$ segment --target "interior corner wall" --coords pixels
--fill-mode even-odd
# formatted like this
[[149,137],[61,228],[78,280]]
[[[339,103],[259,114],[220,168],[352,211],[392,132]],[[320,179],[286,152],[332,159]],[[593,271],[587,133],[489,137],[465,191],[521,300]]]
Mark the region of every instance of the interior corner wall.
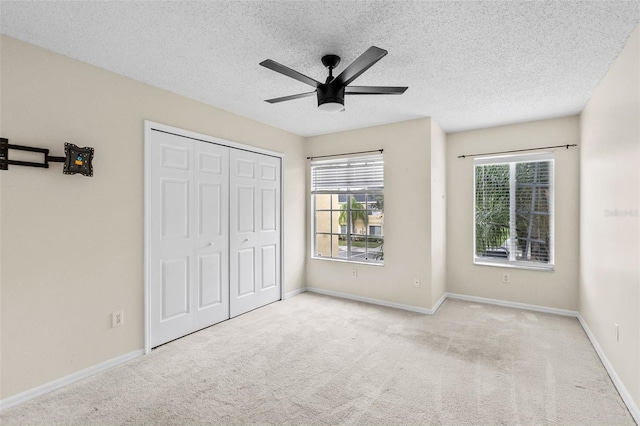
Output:
[[[95,148],[94,177],[62,175],[62,164],[53,163],[49,170],[14,166],[2,172],[0,187],[1,219],[0,223],[1,265],[1,356],[0,398],[5,398],[144,347],[144,304],[143,121],[147,119],[236,142],[284,153],[284,286],[287,293],[303,287],[305,260],[305,190],[304,138],[115,74],[2,35],[1,42],[1,135],[12,143],[51,149],[51,155],[62,155],[64,141]],[[124,326],[111,329],[111,312],[124,309]]]
[[[579,148],[555,149],[555,270],[551,272],[479,265],[474,264],[474,251],[473,159],[469,157],[462,159],[457,156],[464,155],[579,143],[579,116],[567,117],[447,134],[447,292],[576,311],[578,307],[579,219]],[[510,273],[510,284],[502,283],[502,272]]]
[[[341,261],[311,258],[311,237],[306,252],[309,257],[307,261],[307,283],[308,287],[427,309],[432,308],[431,279],[431,150],[430,146],[431,128],[431,118],[415,120],[312,137],[306,140],[306,156],[320,156],[380,149],[384,149],[385,197],[384,226],[384,265],[360,264]],[[421,287],[414,287],[414,278],[421,279]],[[352,277],[351,269],[358,269],[357,279]],[[310,198],[306,203],[310,209]]]
[[446,134],[435,120],[431,118],[431,160],[430,164],[431,170],[431,243],[431,296],[432,307],[446,294],[446,226],[447,222],[446,201]]
[[[580,297],[580,311],[582,316],[616,373],[635,402],[636,408],[640,402],[640,83],[640,25],[634,32],[606,75],[597,87],[581,115],[581,160]],[[620,325],[618,341],[614,324]]]

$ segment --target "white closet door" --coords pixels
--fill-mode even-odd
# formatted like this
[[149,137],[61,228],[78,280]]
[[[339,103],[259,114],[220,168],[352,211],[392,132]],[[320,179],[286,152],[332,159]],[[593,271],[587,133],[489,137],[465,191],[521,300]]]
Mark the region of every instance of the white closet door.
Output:
[[230,153],[230,315],[233,317],[280,299],[281,289],[280,264],[280,159],[265,155],[233,149]]
[[228,318],[228,148],[205,143],[167,133],[151,131],[148,147],[150,159],[148,219],[149,223],[149,319],[151,348]]
[[195,252],[197,257],[195,295],[195,330],[220,322],[229,318],[229,203],[229,148],[202,142],[195,142],[194,158],[195,162],[194,183],[195,195]]

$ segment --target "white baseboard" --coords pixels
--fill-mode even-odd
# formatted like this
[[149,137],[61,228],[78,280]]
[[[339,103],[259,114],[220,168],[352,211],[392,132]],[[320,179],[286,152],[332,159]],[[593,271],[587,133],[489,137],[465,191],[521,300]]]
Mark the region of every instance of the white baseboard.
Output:
[[636,424],[640,425],[640,412],[636,404],[617,374],[587,324],[582,315],[578,313],[577,317],[595,350],[608,373],[617,390],[630,412],[636,423]]
[[489,304],[513,308],[533,311],[553,314],[578,318],[578,312],[574,311],[549,307],[538,305],[528,304],[481,297],[450,293],[446,293],[447,298],[455,299],[473,302]]
[[144,349],[140,349],[103,362],[45,384],[4,399],[0,401],[0,411],[4,410],[43,395],[99,373],[110,369],[134,359],[144,354]]
[[425,314],[433,315],[434,310],[410,305],[403,304],[372,298],[327,290],[313,287],[307,287],[306,291],[321,294],[346,299],[368,303],[382,306],[395,308]]
[[307,291],[307,287],[303,287],[287,293],[285,293],[284,298],[284,299],[288,299],[302,293]]
[[443,303],[446,301],[447,297],[447,293],[444,293],[441,297],[436,303],[431,310],[434,315],[437,313]]

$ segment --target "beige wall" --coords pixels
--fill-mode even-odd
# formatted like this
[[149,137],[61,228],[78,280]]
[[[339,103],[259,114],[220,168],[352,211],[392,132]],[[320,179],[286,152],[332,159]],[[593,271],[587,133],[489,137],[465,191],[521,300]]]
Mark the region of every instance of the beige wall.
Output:
[[442,129],[435,120],[431,120],[431,159],[430,163],[431,171],[431,276],[432,306],[446,293],[446,226],[447,222],[446,201],[446,135]]
[[[287,293],[303,286],[306,245],[305,217],[306,165],[302,138],[251,120],[176,95],[3,36],[1,40],[1,135],[12,143],[51,148],[51,155],[63,155],[64,141],[95,147],[94,177],[62,175],[62,164],[53,164],[50,170],[12,166],[2,173],[0,201],[2,205],[0,228],[2,249],[1,258],[1,399],[124,354],[143,348],[144,303],[143,296],[143,120],[147,119],[245,144],[285,153],[284,189],[285,253],[284,285]],[[125,326],[110,329],[110,313],[124,309]]]
[[[555,271],[551,272],[473,265],[473,158],[459,159],[460,155],[579,143],[579,117],[569,117],[456,133],[447,136],[447,292],[571,310],[578,310],[579,212],[579,148],[555,150]],[[502,272],[510,273],[510,284],[502,284]]]
[[[638,27],[628,41],[626,46],[596,89],[581,115],[582,144],[581,149],[580,310],[581,314],[637,406],[640,402],[640,216],[640,65],[640,27]],[[614,322],[620,326],[620,340],[616,341]]]
[[[385,173],[385,204],[384,219],[385,253],[384,266],[358,264],[327,260],[307,259],[307,286],[424,308],[432,308],[431,272],[431,137],[432,119],[426,118],[416,120],[308,138],[306,142],[308,157],[380,149],[384,149]],[[421,287],[417,288],[413,285],[414,277],[422,281]],[[358,278],[352,278],[351,269],[358,269]]]

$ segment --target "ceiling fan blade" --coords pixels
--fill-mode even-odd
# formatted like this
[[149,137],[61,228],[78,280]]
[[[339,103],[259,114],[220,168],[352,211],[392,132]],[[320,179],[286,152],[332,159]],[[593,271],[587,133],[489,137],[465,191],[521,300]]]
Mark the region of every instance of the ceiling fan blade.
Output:
[[309,92],[282,97],[265,100],[265,102],[271,103],[275,103],[292,100],[307,97],[314,95],[315,95],[316,91],[311,91],[313,92]]
[[269,59],[268,59],[260,63],[260,65],[282,74],[289,77],[297,80],[301,82],[309,85],[315,88],[319,86],[321,83],[311,78],[296,71]]
[[384,94],[389,95],[398,95],[402,94],[406,91],[408,87],[402,87],[380,86],[347,86],[345,89],[345,94],[370,95]]
[[388,53],[386,50],[373,46],[372,46],[342,71],[331,83],[332,85],[345,86],[349,84],[363,73]]

